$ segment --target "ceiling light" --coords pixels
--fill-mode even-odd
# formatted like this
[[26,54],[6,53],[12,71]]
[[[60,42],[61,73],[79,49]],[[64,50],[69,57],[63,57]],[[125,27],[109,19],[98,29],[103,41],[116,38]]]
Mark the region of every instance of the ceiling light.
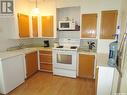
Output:
[[32,14],[34,15],[38,15],[40,13],[39,9],[37,5],[37,0],[35,0],[35,7],[36,8],[32,9]]

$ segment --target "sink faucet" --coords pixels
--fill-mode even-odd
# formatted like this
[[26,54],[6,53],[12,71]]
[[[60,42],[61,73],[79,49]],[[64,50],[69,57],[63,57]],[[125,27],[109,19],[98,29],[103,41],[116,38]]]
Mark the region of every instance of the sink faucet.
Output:
[[23,43],[20,43],[18,47],[20,49],[22,49],[24,45]]
[[88,45],[90,51],[91,49],[92,51],[93,47],[95,47],[95,42],[93,41],[88,41]]

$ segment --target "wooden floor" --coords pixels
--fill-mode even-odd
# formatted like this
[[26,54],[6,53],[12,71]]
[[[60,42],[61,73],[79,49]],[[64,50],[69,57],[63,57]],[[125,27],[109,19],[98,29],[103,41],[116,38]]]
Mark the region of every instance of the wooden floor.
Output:
[[51,74],[49,73],[39,72],[37,73],[33,76],[27,80],[26,81],[26,82],[22,84],[22,85],[18,87],[10,93],[7,95],[95,95],[95,82],[94,80],[84,79],[78,79],[80,78],[75,79],[63,77],[58,76],[54,76]]

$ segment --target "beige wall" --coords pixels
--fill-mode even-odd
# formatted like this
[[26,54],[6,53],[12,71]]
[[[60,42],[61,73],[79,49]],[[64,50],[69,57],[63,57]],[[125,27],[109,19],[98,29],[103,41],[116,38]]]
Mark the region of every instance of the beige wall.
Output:
[[[56,4],[55,0],[36,0],[38,1],[37,4],[38,9],[39,7],[40,15],[51,15],[56,13],[56,9],[54,8],[56,8]],[[18,12],[25,13],[31,15],[29,14],[34,15],[32,13],[32,9],[35,8],[35,0],[15,0],[15,12],[17,13]]]
[[26,44],[30,44],[31,42],[32,41],[27,39],[25,40],[19,40],[11,39],[10,34],[11,36],[12,27],[11,18],[7,17],[8,18],[3,17],[5,18],[0,17],[0,51],[3,51],[10,47],[16,46],[20,44],[21,43]]

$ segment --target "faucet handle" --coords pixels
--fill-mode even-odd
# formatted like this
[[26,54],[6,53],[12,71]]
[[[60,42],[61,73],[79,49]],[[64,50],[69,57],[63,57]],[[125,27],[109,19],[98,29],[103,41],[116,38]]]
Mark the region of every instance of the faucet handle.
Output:
[[24,45],[25,44],[21,43],[19,44],[19,48],[21,48],[22,49]]

